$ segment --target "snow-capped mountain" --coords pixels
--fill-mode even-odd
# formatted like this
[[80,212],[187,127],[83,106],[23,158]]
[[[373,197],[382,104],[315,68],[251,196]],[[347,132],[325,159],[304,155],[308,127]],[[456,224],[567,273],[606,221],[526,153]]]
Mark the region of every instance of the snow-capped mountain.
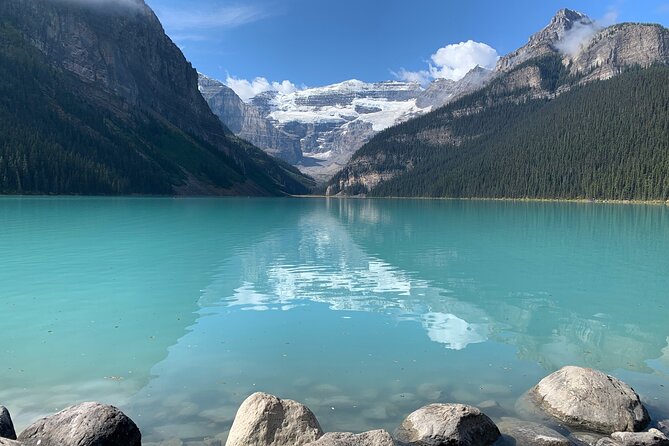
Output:
[[308,89],[288,94],[274,94],[272,98],[263,97],[260,107],[266,111],[266,118],[281,130],[299,138],[303,158],[297,165],[302,171],[320,179],[324,179],[332,175],[346,163],[352,154],[378,132],[388,127],[418,115],[421,111],[416,105],[416,99],[422,92],[422,88],[417,84],[397,82],[367,83],[355,80],[350,80],[338,84],[317,88]]
[[319,180],[327,180],[349,160],[353,153],[380,131],[434,109],[482,84],[489,76],[487,71],[478,67],[460,81],[448,81],[448,91],[438,87],[423,89],[419,84],[395,81],[368,83],[357,80],[351,80],[327,86],[307,89],[285,94],[274,91],[262,93],[244,104],[225,84],[200,75],[200,90],[212,109],[233,132],[259,146],[268,152],[296,165],[301,170]]
[[234,134],[261,148],[270,154],[291,163],[297,163],[302,159],[302,155],[299,138],[284,132],[274,126],[270,120],[266,119],[261,109],[245,103],[233,90],[221,82],[198,73],[199,90],[208,103],[211,109]]

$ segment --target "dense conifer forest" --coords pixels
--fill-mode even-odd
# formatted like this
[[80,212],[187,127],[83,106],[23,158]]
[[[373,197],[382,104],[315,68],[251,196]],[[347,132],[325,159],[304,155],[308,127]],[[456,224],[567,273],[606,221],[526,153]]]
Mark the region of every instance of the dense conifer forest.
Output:
[[[554,56],[530,63],[540,66],[543,90],[555,91],[567,84],[572,89],[554,98],[533,99],[522,91],[502,92],[495,81],[484,89],[434,112],[382,132],[355,154],[354,159],[370,159],[378,172],[404,171],[392,179],[382,182],[369,192],[369,196],[401,196],[456,197],[669,200],[669,67],[656,66],[645,69],[634,68],[611,79],[578,86]],[[365,192],[359,185],[345,191],[350,194]],[[434,134],[448,135],[447,142],[435,141]]]

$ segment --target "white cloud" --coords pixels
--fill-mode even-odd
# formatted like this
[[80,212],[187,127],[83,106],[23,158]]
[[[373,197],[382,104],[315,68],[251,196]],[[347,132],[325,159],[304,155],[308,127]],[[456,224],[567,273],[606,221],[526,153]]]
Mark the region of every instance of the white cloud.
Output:
[[499,57],[495,49],[484,43],[469,40],[455,44],[451,44],[438,49],[431,57],[427,70],[413,71],[409,71],[402,69],[393,73],[397,78],[402,80],[419,82],[424,85],[435,79],[448,79],[457,81],[463,77],[471,70],[477,66],[489,69],[493,69]]
[[490,69],[494,68],[499,56],[495,49],[484,43],[469,41],[448,45],[439,49],[431,58],[433,64],[430,64],[430,72],[434,78],[442,78],[454,80],[458,80],[465,76],[469,71],[477,66]]
[[612,9],[602,18],[593,22],[589,20],[585,19],[575,23],[571,29],[570,28],[555,46],[561,52],[570,56],[575,56],[579,52],[581,48],[587,45],[595,34],[600,30],[617,22],[618,12]]
[[287,80],[283,80],[282,82],[271,82],[263,77],[257,77],[251,81],[245,79],[241,79],[228,75],[225,84],[237,93],[237,94],[242,100],[246,102],[261,93],[269,91],[276,91],[283,94],[288,94],[296,91],[300,89],[293,83]]
[[402,68],[396,72],[391,70],[391,74],[400,80],[407,82],[414,82],[423,85],[429,84],[432,79],[430,72],[426,70],[418,71],[409,71],[403,68]]
[[158,16],[167,30],[180,30],[195,29],[199,30],[217,28],[230,28],[239,26],[260,20],[268,16],[266,12],[254,6],[231,6],[220,8],[214,10],[194,9],[190,6],[182,9],[165,8],[161,8],[156,11]]

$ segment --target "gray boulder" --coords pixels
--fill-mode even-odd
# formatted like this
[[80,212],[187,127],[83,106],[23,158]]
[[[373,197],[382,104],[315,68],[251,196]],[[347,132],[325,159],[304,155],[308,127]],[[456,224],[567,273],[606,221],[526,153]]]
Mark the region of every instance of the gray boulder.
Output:
[[0,446],[23,446],[23,444],[17,441],[5,438],[0,438]]
[[615,441],[615,443],[621,446],[669,446],[669,439],[663,433],[656,429],[651,429],[646,432],[616,432],[611,434],[611,438]]
[[523,421],[513,418],[504,418],[497,424],[502,434],[512,437],[515,441],[515,446],[571,446],[570,440],[558,432],[548,427],[538,423]]
[[425,446],[457,445],[466,446],[483,446],[493,444],[500,436],[500,431],[490,418],[485,415],[477,408],[460,404],[430,404],[419,409],[408,416],[399,427],[396,434],[396,438],[399,442],[410,445]]
[[662,420],[657,422],[655,427],[666,435],[669,436],[669,419],[665,420]]
[[568,425],[607,434],[619,431],[639,431],[649,423],[649,416],[639,397],[630,386],[615,378],[592,369],[568,366],[548,376],[539,382],[530,392],[535,401],[543,411]]
[[598,441],[604,437],[600,434],[588,432],[572,432],[569,438],[573,441],[571,442],[580,445],[595,446]]
[[357,434],[343,432],[331,433],[327,433],[316,441],[308,444],[307,446],[394,446],[395,444],[392,438],[388,432],[384,430],[374,430],[368,432]]
[[315,416],[306,406],[291,400],[283,400],[265,393],[255,393],[246,399],[239,408],[227,439],[226,446],[298,446],[305,445],[318,439],[324,434]]
[[9,411],[4,406],[0,406],[0,438],[15,440],[17,439],[17,436],[15,430]]
[[23,431],[18,438],[19,442],[29,446],[141,446],[141,434],[138,428],[132,420],[115,407],[93,402],[87,402],[70,407],[54,415],[37,421]]

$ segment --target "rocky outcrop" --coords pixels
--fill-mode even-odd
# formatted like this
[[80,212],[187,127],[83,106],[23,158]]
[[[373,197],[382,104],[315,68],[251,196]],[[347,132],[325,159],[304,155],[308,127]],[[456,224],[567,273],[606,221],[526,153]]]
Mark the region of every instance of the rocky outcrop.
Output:
[[504,87],[505,91],[511,91],[519,89],[526,88],[533,90],[541,89],[541,74],[539,68],[535,66],[528,66],[524,68],[514,71],[501,82]]
[[198,79],[200,91],[212,110],[231,131],[241,138],[250,142],[270,154],[293,164],[298,163],[302,156],[299,138],[277,129],[272,123],[262,115],[260,110],[252,105],[244,103],[240,97],[230,88],[218,80],[212,79],[200,73]]
[[392,438],[388,432],[383,430],[375,430],[358,434],[348,433],[327,433],[317,441],[309,443],[307,446],[394,446],[395,444]]
[[665,435],[669,436],[669,419],[667,420],[662,420],[657,422],[655,428],[659,430],[665,434]]
[[572,75],[583,77],[581,83],[608,79],[622,72],[627,68],[636,66],[644,68],[656,64],[669,64],[669,29],[659,25],[628,23],[623,23],[606,28],[595,34],[586,46],[574,57],[569,60],[569,69]]
[[396,439],[400,442],[408,445],[425,446],[459,445],[466,446],[481,446],[493,444],[500,436],[500,432],[496,425],[484,414],[477,408],[460,404],[431,404],[411,413],[402,423],[396,433]]
[[133,421],[115,407],[92,402],[75,405],[49,417],[41,419],[24,430],[18,437],[18,441],[27,446],[141,446],[141,433]]
[[509,72],[528,60],[557,52],[556,45],[567,33],[570,30],[576,26],[583,25],[592,25],[592,20],[582,13],[567,9],[561,9],[553,18],[547,26],[537,33],[531,36],[527,44],[520,48],[500,58],[496,66],[495,70],[499,72]]
[[605,438],[602,434],[597,434],[597,433],[577,431],[578,432],[572,432],[569,436],[573,444],[585,446],[595,446],[600,439]]
[[14,440],[17,438],[14,426],[9,412],[6,407],[0,405],[0,438],[4,438]]
[[255,393],[249,397],[242,403],[236,415],[225,446],[302,446],[318,439],[324,434],[315,416],[306,406],[291,400],[283,400],[265,393]]
[[638,431],[644,428],[649,422],[648,414],[634,390],[626,384],[613,377],[592,369],[568,366],[550,375],[539,382],[530,392],[542,410],[566,424],[588,430],[609,434],[619,431]]
[[[378,157],[369,157],[363,156],[357,158],[345,166],[331,181],[326,190],[326,195],[333,196],[342,194],[349,195],[364,195],[383,181],[387,181],[411,168],[411,162],[396,155],[394,164],[398,165],[394,168],[386,168],[381,171],[376,171],[375,166],[380,162],[385,163],[387,160],[379,160]],[[386,158],[386,154],[381,153],[379,156]]]
[[646,432],[616,432],[611,434],[611,438],[618,444],[621,446],[669,446],[669,438],[657,429],[651,429]]
[[512,418],[503,418],[497,425],[501,433],[514,439],[516,446],[570,446],[571,442],[568,438],[553,429],[538,423],[530,422]]
[[606,437],[599,439],[594,446],[669,446],[669,438],[657,429],[651,429],[645,432],[614,432],[610,437]]
[[479,89],[485,86],[494,76],[494,72],[478,66],[476,66],[460,80],[456,81],[448,79],[438,79],[432,82],[417,98],[416,105],[420,108],[430,108],[433,110]]

